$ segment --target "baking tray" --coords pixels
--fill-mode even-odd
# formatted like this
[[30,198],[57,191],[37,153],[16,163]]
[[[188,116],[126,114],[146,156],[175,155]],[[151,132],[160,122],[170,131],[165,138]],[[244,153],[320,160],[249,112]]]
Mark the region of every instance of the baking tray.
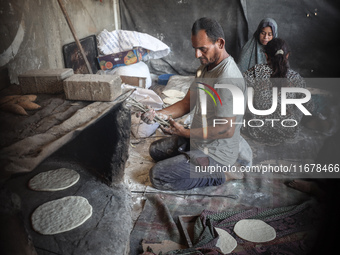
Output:
[[[63,46],[62,51],[63,51],[64,63],[66,68],[72,68],[75,74],[87,74],[89,73],[85,62],[80,51],[77,46],[75,42],[73,42]],[[97,73],[99,69],[99,65],[97,59],[98,53],[96,35],[91,35],[79,40],[87,57],[88,61],[90,64],[93,74]]]

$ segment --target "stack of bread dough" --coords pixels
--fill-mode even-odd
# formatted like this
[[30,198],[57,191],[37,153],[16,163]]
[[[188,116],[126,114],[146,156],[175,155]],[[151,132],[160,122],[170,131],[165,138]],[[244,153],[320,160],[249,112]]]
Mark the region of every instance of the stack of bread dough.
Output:
[[161,92],[167,97],[163,99],[163,102],[167,104],[171,105],[183,99],[185,95],[185,93],[181,91],[172,89],[171,89]]

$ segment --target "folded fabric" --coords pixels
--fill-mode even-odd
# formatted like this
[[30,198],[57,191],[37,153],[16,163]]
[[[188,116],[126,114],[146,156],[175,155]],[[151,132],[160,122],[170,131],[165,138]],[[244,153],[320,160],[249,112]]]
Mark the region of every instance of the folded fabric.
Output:
[[233,254],[274,254],[279,250],[284,254],[306,254],[306,250],[310,249],[301,244],[304,243],[304,239],[287,239],[262,246],[261,249],[257,249],[256,245],[249,245],[249,242],[238,237],[233,231],[234,225],[239,221],[243,219],[258,219],[264,221],[275,229],[277,233],[277,239],[300,232],[317,230],[322,225],[322,220],[316,208],[317,204],[311,201],[307,201],[302,204],[276,208],[253,208],[244,210],[236,211],[213,212],[208,210],[203,211],[195,223],[194,230],[193,247],[187,249],[168,252],[165,255],[190,255],[205,254],[218,255],[222,253],[216,246],[218,238],[218,234],[213,227],[218,227],[230,233],[237,241],[243,250],[236,252],[234,250]]

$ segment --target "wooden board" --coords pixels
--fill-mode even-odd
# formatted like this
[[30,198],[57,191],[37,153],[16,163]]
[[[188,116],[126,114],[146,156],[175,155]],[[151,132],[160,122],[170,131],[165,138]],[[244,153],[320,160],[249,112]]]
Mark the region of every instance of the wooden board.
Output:
[[[80,51],[77,46],[75,42],[73,42],[63,46],[63,52],[65,68],[72,68],[75,74],[85,74],[89,73],[85,62]],[[99,70],[99,65],[97,59],[98,53],[96,35],[92,35],[79,40],[82,46],[87,57],[91,67],[94,74]]]
[[179,217],[178,215],[180,225],[181,225],[182,230],[187,242],[188,246],[191,247],[193,246],[194,229],[194,226],[196,221],[199,216],[187,215],[180,215]]

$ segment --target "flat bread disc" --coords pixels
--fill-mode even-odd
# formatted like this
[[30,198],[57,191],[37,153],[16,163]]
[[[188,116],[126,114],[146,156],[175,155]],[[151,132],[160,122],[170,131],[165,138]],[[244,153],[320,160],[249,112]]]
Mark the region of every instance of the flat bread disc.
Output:
[[168,97],[164,99],[163,98],[163,102],[170,105],[175,104],[177,102],[183,100],[179,98],[172,98]]
[[234,231],[239,237],[248,241],[259,243],[262,242],[267,242],[272,240],[276,238],[276,233],[275,229],[263,221],[262,220],[252,219],[244,219],[237,222],[234,227]]
[[64,168],[60,168],[60,169],[43,172],[38,174],[31,179],[30,180],[28,184],[29,188],[36,191],[56,191],[65,189],[72,186],[73,185],[79,180],[80,176],[76,171],[70,169]]
[[237,246],[237,242],[234,237],[233,237],[226,231],[222,229],[214,227],[219,235],[219,238],[217,242],[216,247],[220,248],[224,255],[225,254],[231,253]]
[[181,91],[177,90],[170,89],[162,92],[162,93],[168,97],[173,98],[183,98],[185,95],[185,93]]
[[70,196],[59,199],[51,201],[44,204],[38,207],[33,213],[31,218],[32,222],[33,229],[38,232],[44,235],[51,235],[60,233],[68,231],[73,229],[83,224],[86,220],[90,218],[92,214],[92,206],[88,202],[86,198],[79,196]]

